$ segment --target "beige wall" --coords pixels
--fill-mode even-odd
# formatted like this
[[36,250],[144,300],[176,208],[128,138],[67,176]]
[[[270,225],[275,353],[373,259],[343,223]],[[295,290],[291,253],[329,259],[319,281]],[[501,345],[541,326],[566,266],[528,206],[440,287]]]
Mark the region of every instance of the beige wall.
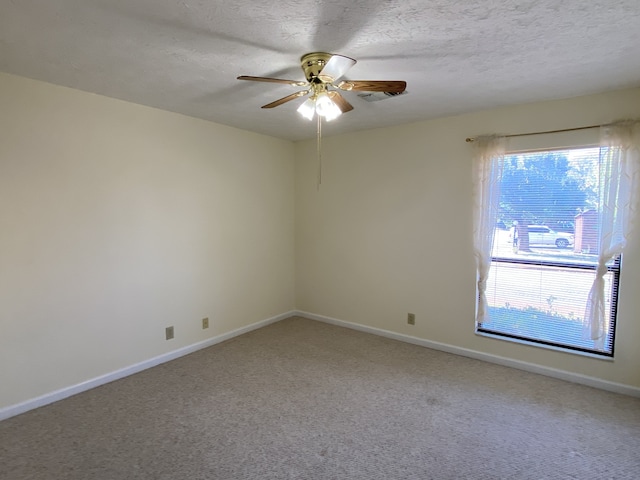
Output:
[[[593,96],[511,107],[402,126],[325,138],[323,142],[323,179],[320,191],[316,190],[315,142],[309,141],[296,144],[296,296],[298,309],[315,314],[499,356],[640,388],[640,297],[636,294],[640,279],[640,241],[636,238],[624,258],[619,305],[615,361],[606,361],[516,344],[474,335],[475,290],[475,265],[472,250],[471,189],[471,147],[464,139],[478,134],[538,131],[605,123],[622,118],[640,118],[640,89]],[[416,326],[406,325],[407,311],[416,314]],[[376,104],[380,114],[394,105],[390,101]]]
[[[179,348],[294,309],[294,148],[292,143],[149,108],[0,73],[0,409],[120,369]],[[175,340],[165,341],[163,330],[170,325],[175,326]],[[201,330],[201,317],[209,316],[212,327]]]

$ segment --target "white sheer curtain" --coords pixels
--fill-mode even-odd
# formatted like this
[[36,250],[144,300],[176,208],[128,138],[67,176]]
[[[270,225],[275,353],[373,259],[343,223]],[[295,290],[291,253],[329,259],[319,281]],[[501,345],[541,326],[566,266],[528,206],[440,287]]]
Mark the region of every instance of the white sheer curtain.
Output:
[[640,121],[624,121],[601,127],[600,170],[599,175],[600,211],[599,252],[597,274],[589,294],[584,319],[585,337],[594,340],[596,349],[603,349],[609,326],[609,317],[606,313],[605,307],[604,276],[607,272],[607,263],[623,252],[637,220],[640,207]]
[[481,324],[489,319],[485,290],[491,264],[491,256],[499,206],[500,190],[504,160],[505,144],[504,137],[492,136],[477,137],[474,142],[473,175],[473,234],[477,273],[477,286],[479,298],[476,317],[476,323]]

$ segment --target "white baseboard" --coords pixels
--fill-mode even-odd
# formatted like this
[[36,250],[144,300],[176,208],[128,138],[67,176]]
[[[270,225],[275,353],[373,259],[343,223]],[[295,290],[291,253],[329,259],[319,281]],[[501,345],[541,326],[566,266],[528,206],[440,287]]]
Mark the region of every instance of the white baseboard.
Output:
[[80,383],[72,386],[63,388],[23,402],[0,409],[0,421],[52,403],[74,395],[111,382],[194,352],[222,342],[251,331],[296,315],[295,311],[290,311],[217,336],[149,359],[144,361]]
[[425,347],[467,357],[543,375],[613,392],[636,397],[640,397],[640,388],[604,380],[597,378],[543,366],[455,346],[423,339],[386,330],[363,325],[302,311],[296,311],[295,315],[309,319],[344,327]]
[[583,375],[481,352],[451,345],[427,340],[382,329],[367,326],[307,312],[295,310],[278,315],[220,335],[152,358],[110,373],[13,405],[8,406],[0,409],[0,421],[52,403],[74,395],[111,382],[183,356],[290,317],[296,316],[344,327],[450,353],[552,377],[609,391],[636,397],[640,397],[640,388]]

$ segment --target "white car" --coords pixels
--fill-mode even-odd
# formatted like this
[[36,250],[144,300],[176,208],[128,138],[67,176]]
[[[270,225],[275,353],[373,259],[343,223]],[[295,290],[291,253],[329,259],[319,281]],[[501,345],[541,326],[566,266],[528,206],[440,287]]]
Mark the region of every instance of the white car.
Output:
[[[544,225],[528,225],[529,245],[534,246],[536,245],[541,246],[555,245],[559,248],[566,248],[569,246],[574,244],[574,236],[575,235],[563,232],[557,232]],[[509,237],[512,238],[513,232],[512,232]]]

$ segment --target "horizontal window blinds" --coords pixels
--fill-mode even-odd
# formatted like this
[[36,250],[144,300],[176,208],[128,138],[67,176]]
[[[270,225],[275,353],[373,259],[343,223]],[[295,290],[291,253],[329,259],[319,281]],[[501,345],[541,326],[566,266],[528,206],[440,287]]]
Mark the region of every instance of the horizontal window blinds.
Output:
[[594,341],[584,334],[583,323],[588,295],[595,277],[598,258],[600,195],[599,168],[600,148],[567,149],[513,154],[506,156],[501,183],[499,218],[495,227],[491,267],[487,284],[486,294],[490,318],[478,326],[478,331],[606,356],[613,355],[615,320],[620,261],[619,257],[609,263],[605,281],[605,304],[609,320],[608,334],[603,347],[596,348]]

